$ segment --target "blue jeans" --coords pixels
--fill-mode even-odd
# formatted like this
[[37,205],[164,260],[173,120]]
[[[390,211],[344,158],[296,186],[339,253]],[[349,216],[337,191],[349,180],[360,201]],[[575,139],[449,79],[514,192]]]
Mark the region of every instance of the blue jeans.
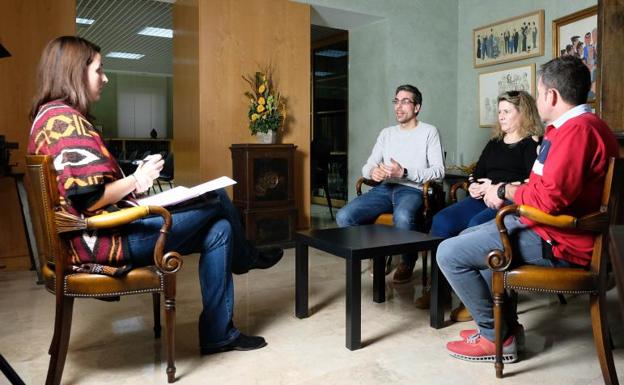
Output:
[[[392,213],[394,226],[398,228],[409,230],[415,230],[417,217],[420,211],[423,202],[422,191],[415,188],[398,184],[384,183],[373,188],[366,193],[356,198],[340,209],[336,215],[336,221],[339,227],[343,227],[354,226],[366,224],[372,224],[379,215],[386,213]],[[417,258],[418,254],[404,254],[403,261],[409,265],[413,265]]]
[[[475,227],[468,228],[457,236],[443,241],[439,246],[437,252],[437,263],[453,289],[470,312],[483,336],[494,342],[493,300],[491,292],[491,286],[492,274],[486,263],[486,255],[493,249],[503,249],[498,230],[494,220]],[[514,258],[514,263],[556,267],[567,267],[572,265],[568,262],[558,259],[547,259],[542,256],[542,241],[538,234],[522,223],[518,216],[509,215],[504,219],[513,246]],[[517,322],[517,315],[511,306],[505,306],[506,313],[503,318],[503,337]]]
[[[172,226],[166,242],[165,251],[174,250],[182,254],[200,253],[199,264],[199,277],[203,308],[199,322],[200,347],[219,347],[227,344],[237,338],[240,333],[233,325],[234,290],[230,264],[232,255],[233,227],[228,220],[223,219],[223,207],[218,199],[200,201],[172,213]],[[122,229],[127,235],[129,251],[134,266],[153,265],[153,251],[163,222],[161,217],[151,216],[133,222]]]
[[496,216],[497,210],[488,208],[484,203],[482,199],[476,199],[469,196],[451,205],[438,212],[433,218],[431,230],[430,231],[432,235],[447,238],[458,234],[465,229],[471,227],[490,221]]

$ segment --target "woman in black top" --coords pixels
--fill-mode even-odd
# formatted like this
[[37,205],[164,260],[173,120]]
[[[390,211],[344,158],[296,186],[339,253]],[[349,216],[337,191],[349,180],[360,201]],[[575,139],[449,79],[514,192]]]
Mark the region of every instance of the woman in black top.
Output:
[[495,126],[495,137],[488,142],[477,163],[475,170],[469,177],[469,196],[462,200],[440,211],[434,216],[431,231],[432,235],[446,237],[455,236],[465,229],[488,221],[494,218],[496,214],[496,210],[488,208],[483,201],[483,196],[490,185],[502,182],[510,183],[523,181],[528,177],[537,155],[538,139],[543,133],[543,127],[533,97],[525,91],[510,91],[499,95],[498,100],[498,119]]

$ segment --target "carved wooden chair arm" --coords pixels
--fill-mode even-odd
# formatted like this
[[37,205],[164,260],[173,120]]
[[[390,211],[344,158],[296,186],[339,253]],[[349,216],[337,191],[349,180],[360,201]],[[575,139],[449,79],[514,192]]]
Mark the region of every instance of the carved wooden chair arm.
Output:
[[371,187],[374,187],[380,184],[382,182],[377,182],[371,179],[360,177],[356,182],[355,189],[356,187],[356,195],[359,196],[362,194],[362,186],[363,184]]
[[466,179],[465,181],[459,182],[456,183],[451,186],[450,193],[450,199],[452,203],[456,203],[457,201],[457,190],[460,189],[465,190],[467,194],[468,193],[468,189],[469,183]]
[[580,218],[575,217],[568,215],[554,215],[548,214],[536,208],[526,205],[509,205],[500,209],[496,216],[496,222],[503,246],[503,250],[494,250],[489,253],[487,257],[487,263],[490,269],[494,271],[502,271],[507,270],[510,265],[513,258],[510,239],[504,223],[504,217],[510,214],[514,214],[528,218],[534,222],[559,228],[576,229],[587,231],[598,232],[606,231],[608,228],[608,214],[602,211],[589,214]]
[[437,181],[430,180],[423,184],[423,217],[428,218],[432,214],[434,209],[433,205],[437,204],[438,211],[444,204],[444,194],[443,187],[441,183]]
[[139,206],[108,213],[102,214],[86,218],[82,218],[65,212],[55,212],[55,221],[58,234],[76,231],[115,228],[132,222],[138,219],[143,218],[149,215],[160,215],[163,219],[163,224],[160,230],[160,234],[154,250],[154,262],[157,268],[163,273],[168,274],[177,272],[180,268],[182,264],[182,259],[179,253],[172,251],[163,255],[166,238],[172,225],[171,215],[168,210],[158,206]]

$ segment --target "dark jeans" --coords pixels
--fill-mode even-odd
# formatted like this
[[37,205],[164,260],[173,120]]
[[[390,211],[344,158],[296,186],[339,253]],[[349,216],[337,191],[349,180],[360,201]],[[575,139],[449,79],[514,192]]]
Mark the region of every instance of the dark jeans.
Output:
[[[372,224],[378,216],[384,213],[393,213],[393,225],[398,228],[410,230],[415,230],[418,213],[420,212],[423,201],[422,191],[415,188],[398,184],[384,183],[371,189],[371,190],[349,202],[346,206],[339,210],[336,216],[336,222],[341,227],[355,226],[366,224]],[[414,264],[417,258],[418,254],[404,254],[403,261],[409,264]]]
[[482,199],[476,199],[469,196],[447,207],[440,211],[433,217],[432,226],[430,231],[432,235],[436,236],[445,237],[455,236],[465,229],[471,227],[487,222],[496,216],[497,210],[489,208],[486,206]]
[[[257,256],[257,251],[245,238],[238,214],[224,190],[220,190],[205,199],[198,199],[191,204],[172,210],[172,227],[167,239],[165,251],[174,250],[182,254],[200,253],[199,264],[199,276],[203,308],[199,321],[200,345],[206,347],[216,347],[226,345],[238,336],[239,332],[232,324],[234,301],[234,289],[231,271],[233,259],[241,266],[248,266]],[[134,266],[144,266],[153,264],[153,251],[162,223],[162,217],[149,217],[132,222],[123,229],[128,236],[129,249]]]

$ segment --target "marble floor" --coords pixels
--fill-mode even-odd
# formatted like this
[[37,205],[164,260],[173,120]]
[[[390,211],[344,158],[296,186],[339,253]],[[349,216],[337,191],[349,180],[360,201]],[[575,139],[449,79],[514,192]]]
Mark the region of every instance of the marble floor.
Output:
[[[310,248],[310,317],[302,320],[294,317],[294,249],[289,249],[280,263],[270,270],[257,270],[235,278],[235,324],[245,333],[262,335],[268,340],[268,346],[260,350],[248,352],[230,352],[202,357],[198,352],[196,323],[200,310],[200,294],[196,275],[197,255],[188,256],[178,276],[176,340],[177,384],[302,384],[545,384],[602,384],[602,379],[593,343],[586,297],[568,296],[569,305],[560,305],[555,296],[521,296],[519,306],[521,322],[526,326],[526,350],[519,363],[506,365],[506,379],[495,379],[493,364],[468,363],[451,358],[445,351],[445,342],[456,338],[461,329],[472,327],[473,323],[451,324],[440,330],[429,328],[428,312],[414,307],[413,301],[420,293],[420,270],[411,284],[395,285],[387,278],[387,301],[382,304],[372,303],[372,279],[362,265],[362,350],[350,351],[345,348],[344,261]],[[76,299],[69,351],[63,378],[63,384],[166,384],[164,345],[152,335],[151,295],[124,296],[120,302],[109,303],[87,299]],[[44,384],[48,361],[47,349],[51,339],[54,315],[54,297],[37,285],[33,272],[0,272],[0,351],[27,384]],[[608,295],[615,361],[620,380],[624,383],[624,330],[614,289]],[[9,383],[0,374],[0,384]]]

